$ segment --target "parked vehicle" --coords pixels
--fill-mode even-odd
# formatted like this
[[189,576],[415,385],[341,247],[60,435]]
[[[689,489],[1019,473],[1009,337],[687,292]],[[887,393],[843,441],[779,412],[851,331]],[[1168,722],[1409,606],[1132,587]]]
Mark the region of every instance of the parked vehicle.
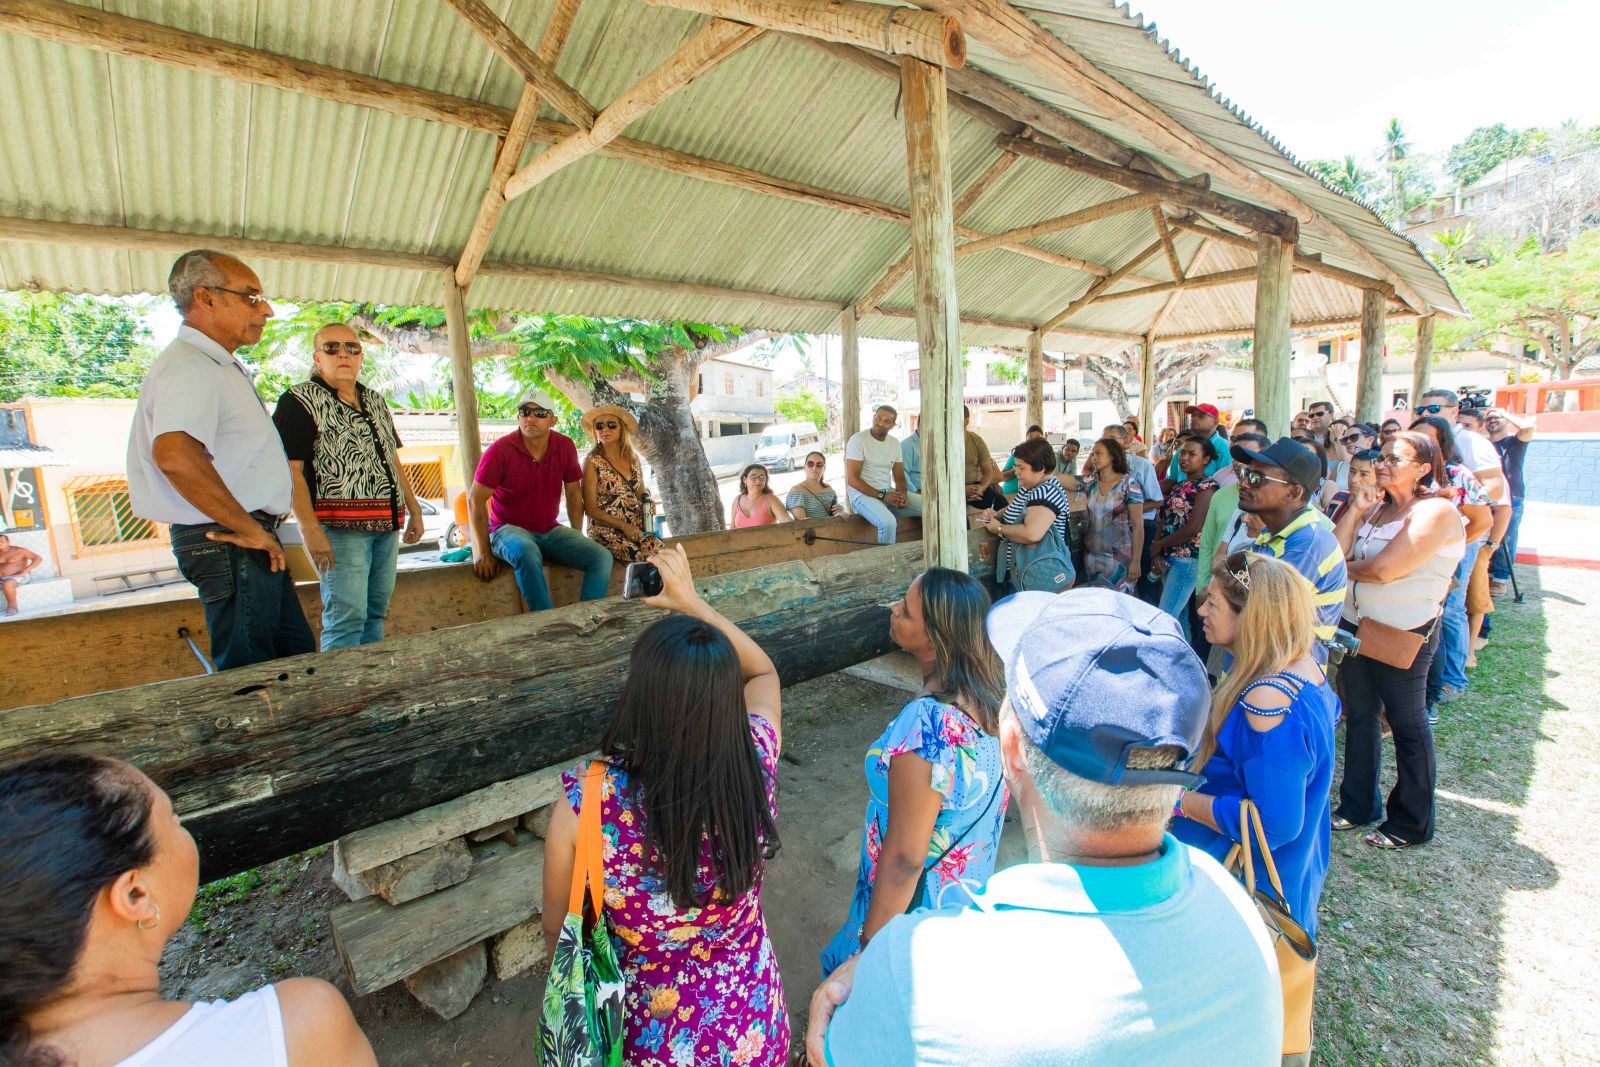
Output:
[[814,423],[809,422],[775,424],[764,430],[754,452],[754,461],[767,467],[772,471],[799,469],[807,452],[821,450],[822,444],[821,434]]

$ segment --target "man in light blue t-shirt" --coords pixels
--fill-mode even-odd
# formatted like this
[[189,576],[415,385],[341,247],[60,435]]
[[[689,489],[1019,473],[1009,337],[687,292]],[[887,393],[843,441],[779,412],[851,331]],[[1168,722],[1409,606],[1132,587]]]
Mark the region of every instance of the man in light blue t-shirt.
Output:
[[1034,1067],[1039,1064],[1276,1067],[1282,1048],[1282,996],[1275,956],[1262,923],[1241,886],[1209,856],[1177,841],[1164,831],[1180,787],[1199,784],[1186,767],[1198,746],[1209,712],[1208,678],[1171,617],[1126,595],[1099,588],[1059,594],[1023,593],[996,604],[988,630],[1005,663],[1009,693],[999,721],[1004,771],[1035,861],[997,871],[971,907],[917,912],[891,919],[859,954],[828,977],[812,999],[807,1051],[814,1065],[890,1067],[928,1063]]

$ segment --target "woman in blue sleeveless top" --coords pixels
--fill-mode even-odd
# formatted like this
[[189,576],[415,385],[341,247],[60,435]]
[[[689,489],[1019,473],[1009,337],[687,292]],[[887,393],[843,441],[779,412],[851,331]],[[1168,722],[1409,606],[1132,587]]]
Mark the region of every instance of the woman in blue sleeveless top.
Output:
[[1333,736],[1340,704],[1312,655],[1316,619],[1310,586],[1288,565],[1263,554],[1235,552],[1215,568],[1199,609],[1208,640],[1232,654],[1232,664],[1215,691],[1212,716],[1196,760],[1206,780],[1200,788],[1181,794],[1171,831],[1176,837],[1223,860],[1242,837],[1240,801],[1250,799],[1258,809],[1292,915],[1315,938],[1317,927],[1317,905],[1330,858],[1330,785],[1334,762]]
[[937,908],[968,903],[993,871],[1007,801],[995,724],[1004,688],[1003,670],[984,629],[990,599],[980,583],[968,574],[935,567],[917,578],[891,611],[890,634],[894,644],[919,659],[925,680],[921,693],[903,708],[866,753],[865,767],[869,793],[855,889],[846,922],[820,955],[824,976],[857,952],[894,916],[919,907]]

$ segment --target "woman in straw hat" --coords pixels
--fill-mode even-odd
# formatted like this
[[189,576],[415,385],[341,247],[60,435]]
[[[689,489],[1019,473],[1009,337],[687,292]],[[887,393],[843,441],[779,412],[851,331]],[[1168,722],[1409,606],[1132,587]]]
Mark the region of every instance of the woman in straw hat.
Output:
[[637,458],[630,440],[637,431],[637,421],[631,413],[616,405],[602,405],[585,412],[581,423],[596,442],[584,463],[582,489],[589,537],[610,551],[616,560],[624,563],[644,560],[663,549],[661,540],[645,528],[645,505],[648,495],[644,488]]

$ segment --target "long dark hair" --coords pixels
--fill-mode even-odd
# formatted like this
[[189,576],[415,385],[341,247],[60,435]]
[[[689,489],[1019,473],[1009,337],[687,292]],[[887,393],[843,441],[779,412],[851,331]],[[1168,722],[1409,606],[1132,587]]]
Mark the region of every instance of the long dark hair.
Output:
[[738,657],[730,641],[712,625],[688,616],[676,615],[655,622],[640,635],[634,646],[623,691],[601,743],[601,755],[628,772],[632,802],[642,807],[644,841],[660,856],[662,880],[680,909],[708,904],[696,873],[706,843],[715,877],[713,898],[726,903],[749,891],[780,844],[769,806],[767,780],[750,732]]
[[64,1061],[56,1049],[29,1048],[31,1037],[24,1017],[65,988],[82,952],[95,900],[100,891],[124,872],[149,865],[156,849],[149,825],[152,794],[131,768],[115,760],[83,754],[38,756],[0,770],[0,959],[0,1066],[51,1067]]
[[1455,436],[1455,430],[1451,423],[1438,415],[1420,416],[1412,422],[1411,428],[1413,432],[1419,425],[1426,425],[1432,429],[1437,436],[1437,445],[1445,463],[1461,465],[1462,459]]
[[1129,466],[1127,458],[1127,451],[1124,445],[1114,437],[1106,436],[1095,442],[1104,447],[1108,454],[1114,473],[1124,475],[1129,474]]
[[957,703],[990,734],[996,734],[998,708],[1005,691],[1004,669],[988,637],[985,624],[991,601],[983,585],[970,575],[953,569],[934,567],[925,571],[921,577],[923,625],[934,653],[936,675],[944,682],[944,695]]

